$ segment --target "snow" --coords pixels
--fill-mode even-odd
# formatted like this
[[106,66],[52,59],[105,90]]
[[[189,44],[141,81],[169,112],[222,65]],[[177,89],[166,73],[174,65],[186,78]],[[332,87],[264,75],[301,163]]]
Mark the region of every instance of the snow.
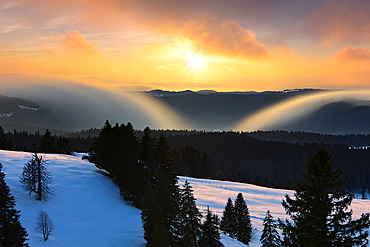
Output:
[[[16,201],[16,208],[21,210],[21,223],[27,229],[30,247],[41,246],[65,247],[82,246],[100,247],[107,246],[145,246],[140,215],[140,210],[126,204],[120,196],[118,187],[107,177],[99,173],[97,168],[92,164],[73,156],[49,154],[43,154],[44,159],[48,160],[48,167],[53,177],[53,184],[54,194],[45,202],[36,201],[33,195],[29,196],[27,192],[22,190],[19,180],[24,164],[30,160],[32,154],[23,152],[0,151],[0,162],[3,164],[7,182]],[[41,234],[35,233],[35,222],[37,214],[40,210],[44,210],[51,218],[55,226],[55,231],[51,233],[49,240],[44,242]]]
[[[229,197],[234,201],[238,193],[242,193],[249,209],[254,234],[251,241],[250,246],[255,247],[260,246],[260,239],[263,227],[262,223],[266,215],[267,210],[271,210],[269,211],[276,221],[279,218],[283,220],[287,219],[287,217],[281,203],[286,194],[293,196],[295,191],[288,190],[276,189],[241,183],[215,180],[193,178],[187,177],[180,177],[180,183],[183,184],[187,180],[193,188],[197,206],[203,214],[207,210],[207,206],[209,206],[210,210],[221,218],[228,198]],[[353,218],[356,219],[360,217],[362,213],[366,213],[370,212],[370,200],[366,200],[354,199],[352,203],[353,214]],[[226,235],[222,235],[224,246],[246,246],[239,243],[240,242],[232,242],[230,238],[225,239]]]
[[[10,187],[17,204],[16,208],[21,210],[21,223],[27,229],[29,241],[31,247],[47,246],[52,247],[66,246],[73,247],[87,246],[96,247],[114,246],[141,247],[145,246],[140,214],[140,210],[128,205],[121,199],[118,188],[109,178],[105,176],[92,164],[81,159],[85,154],[74,153],[74,156],[51,154],[41,154],[48,162],[48,167],[53,177],[53,184],[54,194],[45,202],[36,201],[33,195],[29,196],[27,192],[22,190],[19,180],[24,164],[31,159],[32,153],[7,151],[0,150],[0,161],[3,165],[7,183]],[[259,241],[261,234],[262,222],[268,209],[276,221],[277,218],[286,219],[286,214],[281,205],[281,201],[285,194],[293,195],[293,191],[268,188],[241,183],[184,177],[180,177],[180,184],[188,180],[193,188],[199,209],[204,214],[208,205],[212,211],[221,217],[228,197],[234,200],[239,192],[243,193],[244,198],[248,205],[254,230],[254,234],[250,247],[261,246]],[[51,218],[55,226],[55,231],[51,233],[49,240],[43,241],[41,234],[35,233],[35,224],[37,213],[43,209]],[[363,213],[370,212],[370,200],[363,200],[355,199],[352,204],[354,212],[354,218],[358,218]],[[226,247],[241,247],[245,245],[221,233],[222,241]]]
[[19,108],[23,110],[27,110],[32,112],[35,113],[36,113],[36,111],[40,110],[40,108],[28,107],[29,106],[18,105]]
[[8,118],[13,116],[13,115],[12,111],[11,113],[0,113],[0,118]]

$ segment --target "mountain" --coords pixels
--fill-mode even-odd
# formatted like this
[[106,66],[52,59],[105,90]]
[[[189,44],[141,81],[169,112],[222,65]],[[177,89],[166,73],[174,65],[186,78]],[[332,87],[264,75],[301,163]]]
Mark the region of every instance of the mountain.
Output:
[[[190,122],[194,128],[204,130],[231,130],[237,124],[253,114],[286,100],[312,93],[323,91],[315,89],[295,89],[291,90],[256,92],[216,92],[214,91],[181,93],[157,90],[146,92],[146,93],[155,97],[171,107]],[[370,102],[358,101],[354,99],[350,102],[345,101],[329,102],[319,107],[308,114],[283,125],[275,125],[269,126],[266,130],[275,130],[302,131],[327,134],[370,134]],[[156,96],[160,93],[161,97]]]
[[[300,90],[295,90],[274,91],[258,92],[214,92],[207,94],[195,92],[189,92],[185,93],[156,90],[150,91],[146,93],[155,97],[159,100],[167,104],[192,124],[196,129],[213,130],[217,129],[226,130],[231,129],[235,124],[242,120],[247,116],[265,108],[273,105],[281,101],[289,99],[299,95],[302,95],[318,91],[313,89],[304,89]],[[160,97],[156,95],[161,95]]]
[[370,134],[370,102],[362,102],[362,104],[347,102],[335,102],[320,107],[319,109],[310,114],[287,125],[280,128],[282,130],[292,130],[310,132],[314,132],[332,134],[346,134],[350,133],[363,134]]
[[[141,224],[140,211],[126,204],[121,198],[118,187],[98,169],[92,164],[81,159],[81,153],[74,156],[51,154],[42,154],[48,163],[53,179],[54,194],[45,202],[37,201],[25,191],[21,189],[19,178],[24,165],[31,157],[31,153],[6,151],[0,151],[0,159],[4,167],[5,178],[16,201],[16,208],[21,211],[21,223],[27,229],[30,246],[46,246],[55,247],[62,246],[77,247],[82,246],[101,247],[116,246],[145,247],[145,241]],[[281,200],[286,194],[293,195],[293,191],[275,189],[240,183],[185,177],[180,177],[180,184],[188,180],[193,188],[194,195],[197,199],[196,204],[203,214],[208,207],[221,218],[228,197],[235,199],[238,193],[242,192],[249,209],[254,234],[250,246],[256,247],[261,245],[259,240],[261,235],[263,221],[266,211],[270,210],[274,218],[286,219],[286,215],[281,205]],[[55,231],[51,233],[49,240],[44,242],[41,235],[34,232],[36,216],[40,210],[44,210],[51,218],[55,226]],[[370,200],[364,200],[354,199],[352,206],[354,212],[353,219],[359,218],[362,213],[370,212]],[[237,241],[221,234],[223,244],[227,247],[241,247],[246,246]]]
[[12,97],[0,96],[0,125],[6,130],[11,131],[14,129],[31,131],[50,129],[66,129],[66,125],[52,116],[52,112],[46,109],[39,106],[38,104],[24,99]]

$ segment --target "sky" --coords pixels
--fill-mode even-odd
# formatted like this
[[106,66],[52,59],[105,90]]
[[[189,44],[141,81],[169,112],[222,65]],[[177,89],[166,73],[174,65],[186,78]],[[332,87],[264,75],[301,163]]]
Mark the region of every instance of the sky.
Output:
[[259,91],[304,88],[354,89],[370,87],[370,2],[366,0],[353,1],[337,0],[330,1],[264,0],[259,1],[241,0],[186,0],[104,0],[0,0],[0,89],[11,87],[22,87],[46,84],[50,86],[55,84],[74,83],[115,91],[131,91],[156,89],[171,90],[198,90],[211,89],[221,91]]

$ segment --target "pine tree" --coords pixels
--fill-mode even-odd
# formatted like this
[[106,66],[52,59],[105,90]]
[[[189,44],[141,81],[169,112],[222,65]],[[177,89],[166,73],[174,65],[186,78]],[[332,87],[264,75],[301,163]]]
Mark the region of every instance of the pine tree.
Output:
[[197,207],[195,202],[196,200],[193,195],[193,191],[190,183],[186,180],[180,192],[179,210],[178,219],[180,227],[179,236],[178,247],[191,247],[198,246],[198,240],[201,234],[201,215]]
[[51,134],[51,132],[47,129],[43,136],[43,137],[40,142],[39,148],[39,152],[46,153],[53,153],[55,150],[55,146],[54,148],[55,143],[55,139],[54,138]]
[[251,239],[252,235],[252,227],[248,208],[246,203],[243,197],[242,193],[239,193],[236,198],[234,206],[235,214],[235,235],[237,239],[238,240],[243,243],[248,245]]
[[36,160],[34,159],[32,159],[26,163],[23,169],[22,176],[21,174],[20,180],[22,187],[25,191],[29,191],[29,195],[33,192],[37,193],[36,192],[37,188],[37,171],[36,166],[37,168]]
[[44,161],[41,155],[40,157],[35,153],[32,158],[25,166],[23,170],[22,174],[20,178],[20,182],[22,183],[22,188],[27,191],[31,194],[32,192],[36,192],[36,199],[39,200],[47,199],[50,194],[52,194],[52,189],[50,188],[51,180],[51,176],[47,168],[47,164],[45,160]]
[[70,154],[72,149],[71,150],[70,144],[67,138],[65,137],[59,137],[55,145],[55,152],[65,154]]
[[260,241],[262,243],[261,247],[277,247],[281,246],[281,242],[280,237],[277,231],[277,225],[273,220],[273,218],[268,209],[266,216],[263,222],[263,229]]
[[223,211],[223,215],[221,219],[221,230],[226,233],[231,237],[234,238],[235,236],[236,229],[235,222],[235,212],[233,202],[230,197],[229,199],[228,197],[227,205],[226,203],[225,210]]
[[282,204],[285,209],[287,214],[291,217],[293,224],[288,220],[279,224],[283,231],[285,246],[307,246],[307,242],[312,246],[351,246],[368,244],[368,232],[364,230],[370,227],[369,214],[363,214],[359,220],[352,220],[352,212],[349,208],[351,204],[353,196],[343,191],[343,187],[345,180],[341,171],[333,170],[333,162],[329,153],[325,149],[320,149],[313,158],[309,158],[306,164],[306,170],[303,174],[304,179],[301,183],[296,182],[295,189],[295,199],[290,198],[287,194]]
[[149,182],[148,182],[146,190],[143,201],[141,217],[144,231],[144,238],[147,242],[147,247],[165,247],[170,245],[170,237],[169,232],[167,226],[166,218],[159,204],[157,194],[155,190]]
[[148,127],[146,127],[143,132],[143,135],[140,142],[140,146],[139,159],[143,162],[149,165],[154,162],[155,158],[155,147],[154,142],[150,134],[151,132],[150,128]]
[[10,193],[10,188],[6,185],[4,172],[2,170],[3,166],[0,163],[0,246],[12,246],[21,247],[28,246],[27,242],[27,234],[26,230],[22,226],[19,219],[20,217],[20,211],[15,209],[15,201],[14,197]]
[[220,235],[219,226],[219,222],[216,214],[214,216],[207,205],[207,213],[205,221],[202,226],[202,234],[199,242],[199,246],[202,247],[221,247],[225,246],[221,243],[220,239],[221,239]]

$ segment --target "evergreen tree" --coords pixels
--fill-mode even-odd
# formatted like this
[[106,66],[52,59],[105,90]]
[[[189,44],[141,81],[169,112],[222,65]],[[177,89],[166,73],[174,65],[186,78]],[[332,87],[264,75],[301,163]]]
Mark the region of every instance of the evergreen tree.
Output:
[[36,199],[42,201],[40,200],[46,199],[52,193],[52,189],[50,188],[51,180],[51,176],[48,170],[46,165],[46,161],[40,155],[40,157],[35,153],[32,158],[25,166],[21,175],[20,180],[23,189],[30,192],[29,194],[35,191],[36,195]]
[[221,243],[220,238],[221,240],[219,229],[219,222],[216,214],[214,216],[207,205],[207,214],[205,218],[205,221],[202,226],[202,234],[199,242],[199,246],[202,247],[221,247],[225,246]]
[[26,230],[22,226],[19,219],[20,217],[20,211],[15,209],[15,198],[11,195],[10,190],[5,181],[5,175],[2,170],[3,166],[0,163],[0,245],[5,247],[10,246],[21,247],[28,246],[27,242],[27,234]]
[[193,247],[198,246],[198,240],[201,234],[201,215],[197,207],[195,202],[196,200],[193,195],[193,191],[190,183],[186,180],[180,192],[179,210],[178,219],[180,227],[179,236],[178,247]]
[[53,153],[55,150],[55,146],[54,148],[55,143],[55,139],[54,138],[51,134],[51,132],[47,129],[43,136],[43,137],[40,142],[39,148],[39,152],[46,153]]
[[248,208],[246,203],[243,197],[242,193],[239,193],[236,198],[234,206],[235,216],[235,235],[237,239],[238,240],[243,243],[248,245],[251,239],[252,235],[252,227]]
[[226,203],[225,210],[223,211],[223,215],[221,219],[221,230],[226,233],[231,237],[234,238],[235,236],[236,229],[235,222],[236,224],[235,217],[235,212],[233,202],[230,197],[229,199],[228,197],[227,205]]
[[277,231],[277,225],[274,221],[272,216],[271,215],[269,209],[266,214],[266,216],[263,222],[263,229],[260,241],[262,243],[261,247],[277,247],[281,246],[281,242],[280,237]]
[[26,163],[23,169],[22,174],[20,177],[20,181],[22,185],[22,187],[25,191],[29,191],[29,195],[33,192],[35,192],[36,194],[37,188],[37,167],[36,160],[34,159],[32,159]]
[[151,132],[150,128],[148,127],[146,127],[143,132],[143,135],[140,142],[140,148],[139,157],[140,161],[141,161],[149,165],[154,162],[155,158],[155,147],[154,142],[150,134]]
[[333,162],[329,153],[325,149],[320,149],[313,158],[309,158],[306,164],[306,171],[303,173],[304,181],[295,184],[295,199],[290,198],[287,194],[282,204],[288,215],[292,218],[293,224],[289,221],[283,222],[280,221],[280,226],[283,230],[285,246],[308,246],[327,246],[351,246],[360,245],[364,246],[368,244],[368,232],[364,230],[370,226],[369,214],[363,214],[359,220],[352,220],[352,212],[349,208],[351,204],[353,197],[342,190],[345,180],[342,172],[337,170],[333,171]]
[[90,148],[90,156],[89,160],[97,166],[98,168],[103,169],[109,172],[113,171],[112,170],[112,167],[114,163],[112,159],[113,157],[113,152],[114,148],[112,140],[113,140],[113,133],[112,127],[109,121],[107,119],[105,123],[105,124],[101,131],[99,133],[98,137],[95,138]]
[[65,137],[59,137],[55,145],[55,152],[65,154],[71,154],[72,150],[69,142],[67,138]]
[[170,245],[170,237],[167,225],[165,216],[162,209],[159,204],[156,191],[148,181],[143,201],[141,217],[144,231],[144,238],[147,242],[147,247],[165,247]]

